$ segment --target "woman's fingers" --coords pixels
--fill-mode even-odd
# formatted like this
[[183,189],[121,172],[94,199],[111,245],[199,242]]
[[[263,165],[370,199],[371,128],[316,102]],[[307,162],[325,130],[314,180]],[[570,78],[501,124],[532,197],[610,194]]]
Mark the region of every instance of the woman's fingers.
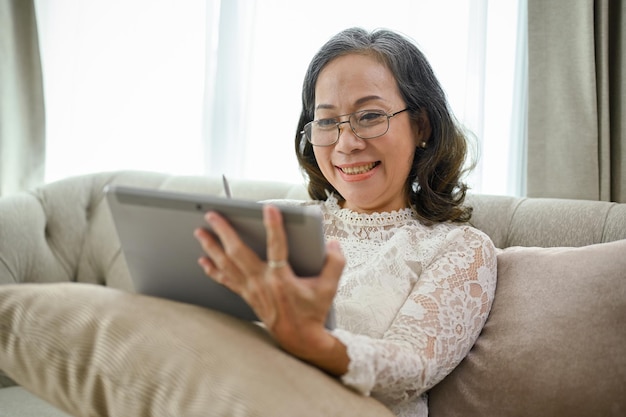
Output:
[[237,234],[224,218],[213,212],[209,212],[204,216],[213,233],[201,228],[195,230],[194,234],[206,254],[197,261],[208,276],[232,290],[240,294],[245,291],[246,284],[246,278],[250,274],[241,270],[241,264],[249,265],[248,270],[257,264],[257,270],[262,270],[261,260],[242,242]]
[[205,215],[205,219],[210,226],[214,234],[216,235],[219,242],[219,250],[213,247],[214,251],[208,254],[220,268],[226,267],[230,264],[236,264],[238,268],[243,268],[245,273],[257,273],[259,268],[259,260],[255,253],[241,240],[238,234],[225,218],[214,212],[209,212]]
[[271,205],[267,205],[263,207],[263,215],[266,232],[267,258],[269,267],[275,269],[281,269],[288,266],[287,260],[288,258],[288,251],[286,234],[284,228],[281,214],[278,208]]
[[280,210],[276,206],[268,205],[263,207],[263,217],[266,230],[266,252],[268,263],[264,262],[241,240],[237,233],[223,217],[216,213],[208,213],[205,217],[212,232],[199,228],[195,233],[207,256],[200,258],[199,263],[205,273],[243,297],[275,336],[282,343],[295,349],[300,349],[299,344],[307,344],[308,337],[301,333],[312,334],[309,329],[323,326],[334,297],[345,261],[337,242],[329,242],[327,246],[327,260],[320,276],[300,279],[294,275],[293,271],[286,262],[288,258],[288,242]]
[[223,253],[221,246],[211,234],[207,230],[198,228],[194,231],[194,235],[200,244],[207,256],[203,256],[198,259],[198,263],[206,275],[221,284],[233,290],[237,290],[234,286],[235,282],[224,272],[227,270],[227,260]]

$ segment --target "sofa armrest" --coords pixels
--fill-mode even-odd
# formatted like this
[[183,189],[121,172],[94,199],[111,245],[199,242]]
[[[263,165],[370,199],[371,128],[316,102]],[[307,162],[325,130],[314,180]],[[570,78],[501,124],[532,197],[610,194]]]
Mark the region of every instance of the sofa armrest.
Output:
[[155,187],[164,182],[165,174],[111,172],[74,177],[44,185],[31,191],[13,194],[0,198],[0,284],[26,283],[81,282],[111,286],[128,290],[132,289],[115,230],[103,194],[103,189],[106,184],[117,181],[132,185],[136,183],[144,186]]
[[[0,198],[0,284],[7,284],[29,282],[43,282],[66,281],[71,280],[71,272],[63,261],[68,254],[58,253],[50,240],[50,226],[42,204],[34,195],[26,193],[21,193]],[[68,247],[60,247],[62,251],[73,250]]]

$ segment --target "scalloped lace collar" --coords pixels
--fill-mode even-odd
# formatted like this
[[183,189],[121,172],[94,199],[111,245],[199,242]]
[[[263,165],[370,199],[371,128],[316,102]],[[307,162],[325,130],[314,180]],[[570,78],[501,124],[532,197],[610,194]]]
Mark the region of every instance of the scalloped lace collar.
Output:
[[327,200],[322,204],[330,214],[331,213],[341,220],[353,225],[362,226],[394,226],[411,221],[415,221],[416,217],[413,209],[407,207],[402,209],[389,212],[365,213],[359,213],[347,208],[342,208],[339,204],[337,199],[334,194],[329,194]]

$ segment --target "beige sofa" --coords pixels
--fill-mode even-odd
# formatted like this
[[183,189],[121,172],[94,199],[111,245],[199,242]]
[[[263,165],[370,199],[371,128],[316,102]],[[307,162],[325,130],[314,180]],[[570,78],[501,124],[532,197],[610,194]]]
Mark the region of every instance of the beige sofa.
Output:
[[[101,189],[108,183],[223,195],[221,178],[171,176],[166,174],[124,171],[81,176],[49,184],[30,192],[0,197],[0,285],[0,295],[0,417],[66,416],[59,408],[78,416],[356,416],[390,416],[389,412],[375,400],[355,394],[330,377],[280,351],[259,327],[195,307],[147,297],[131,297],[132,288]],[[475,346],[456,370],[430,391],[430,416],[626,416],[626,239],[626,204],[472,195],[467,201],[475,207],[472,224],[487,233],[501,250],[498,256],[498,284],[492,312]],[[303,186],[280,183],[230,180],[234,197],[258,200],[273,198],[308,198]]]

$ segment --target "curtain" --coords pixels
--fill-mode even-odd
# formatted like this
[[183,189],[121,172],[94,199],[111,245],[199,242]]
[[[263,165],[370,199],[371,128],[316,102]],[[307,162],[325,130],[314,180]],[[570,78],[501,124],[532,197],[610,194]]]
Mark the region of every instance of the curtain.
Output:
[[6,194],[33,187],[42,183],[44,174],[45,142],[45,119],[43,99],[42,73],[39,52],[37,26],[33,1],[29,0],[6,0],[0,2],[0,60],[2,67],[0,74],[0,195]]
[[626,124],[626,109],[623,103],[626,92],[624,61],[626,44],[624,38],[624,2],[620,0],[587,0],[573,2],[569,0],[528,0],[529,96],[528,119],[528,158],[527,195],[531,197],[551,197],[626,202]]
[[204,145],[204,162],[205,174],[216,175],[222,174],[239,176],[243,169],[246,144],[241,138],[245,137],[248,111],[246,104],[248,89],[246,80],[249,67],[253,32],[249,29],[254,26],[254,18],[256,3],[245,0],[230,0],[226,2],[212,2],[212,7],[207,7],[207,23],[206,44],[216,46],[206,51],[205,90],[203,109],[204,118],[203,134],[205,138]]
[[212,15],[214,1],[144,0],[113,1],[107,0],[34,0],[35,5],[42,63],[46,114],[46,150],[45,181],[49,182],[71,176],[94,172],[129,169],[155,171],[189,175],[202,174],[203,154],[202,132],[205,49],[211,48],[204,30],[213,28],[207,22],[207,15]]

